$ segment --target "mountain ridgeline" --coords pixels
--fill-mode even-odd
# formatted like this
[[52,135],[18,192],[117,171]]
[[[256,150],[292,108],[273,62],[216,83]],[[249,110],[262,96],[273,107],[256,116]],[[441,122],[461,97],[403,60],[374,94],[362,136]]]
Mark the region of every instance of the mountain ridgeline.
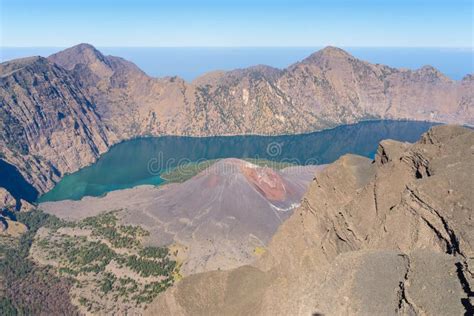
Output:
[[197,136],[259,134],[269,135],[303,133],[370,119],[405,119],[474,125],[474,77],[468,74],[462,81],[453,81],[429,66],[413,71],[364,62],[337,48],[327,47],[284,69],[259,66],[225,72],[211,72],[189,83],[177,77],[151,78],[132,63],[118,57],[105,56],[89,44],[80,44],[46,58],[33,57],[0,63],[0,142],[2,159],[16,166],[25,179],[41,193],[51,188],[63,174],[73,172],[93,162],[112,145],[120,141],[139,136],[182,135]]

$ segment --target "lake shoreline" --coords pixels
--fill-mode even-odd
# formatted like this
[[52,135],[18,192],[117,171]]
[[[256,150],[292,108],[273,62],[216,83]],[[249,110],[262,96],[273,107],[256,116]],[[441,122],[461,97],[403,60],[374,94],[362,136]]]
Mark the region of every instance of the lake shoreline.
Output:
[[299,165],[310,165],[330,163],[345,154],[351,153],[369,157],[373,156],[380,140],[388,138],[404,141],[415,141],[421,134],[439,123],[407,120],[371,120],[308,133],[291,135],[265,136],[261,135],[209,136],[204,137],[180,136],[137,137],[113,145],[92,164],[62,178],[54,188],[40,197],[39,202],[49,201],[52,196],[54,201],[66,198],[59,192],[69,187],[76,192],[66,195],[70,198],[77,199],[87,195],[96,196],[115,190],[128,188],[143,184],[162,185],[165,181],[159,177],[164,171],[187,162],[194,162],[226,158],[244,159],[248,158],[261,159],[278,162],[289,162]]

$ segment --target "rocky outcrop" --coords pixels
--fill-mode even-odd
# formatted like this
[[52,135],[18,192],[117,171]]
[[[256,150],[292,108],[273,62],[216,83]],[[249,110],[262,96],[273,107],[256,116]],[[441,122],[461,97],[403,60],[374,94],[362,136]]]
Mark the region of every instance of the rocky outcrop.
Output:
[[4,188],[0,188],[0,209],[7,208],[14,208],[16,205],[16,201],[14,197],[5,189]]
[[[197,314],[205,314],[206,310],[233,315],[241,314],[241,310],[254,314],[272,315],[279,314],[295,315],[322,314],[437,314],[446,315],[471,313],[473,292],[474,223],[472,219],[474,201],[472,175],[474,171],[474,132],[470,129],[454,126],[439,126],[433,128],[414,145],[389,141],[382,142],[374,161],[356,156],[344,156],[316,176],[297,211],[281,226],[273,238],[264,257],[254,267],[242,268],[228,272],[216,272],[196,275],[179,283],[155,301],[149,311],[167,310],[172,314],[196,314],[191,309],[198,305]],[[257,285],[244,281],[255,275],[262,281]],[[190,287],[201,295],[188,297]],[[245,288],[245,294],[237,294],[241,286]],[[230,297],[240,297],[231,301]]]
[[7,62],[0,65],[0,127],[3,156],[6,161],[18,167],[21,173],[41,193],[47,191],[65,173],[72,172],[92,162],[111,145],[118,141],[144,135],[192,135],[197,136],[251,134],[284,134],[308,132],[369,119],[403,119],[436,121],[451,123],[474,124],[474,82],[469,74],[461,81],[451,80],[432,67],[427,66],[415,71],[396,69],[359,60],[338,48],[328,47],[283,70],[265,66],[258,66],[226,72],[216,72],[205,75],[190,83],[176,77],[151,78],[132,63],[117,57],[105,56],[89,44],[81,44],[55,54],[48,58],[34,57]]
[[24,212],[31,211],[34,207],[33,205],[26,201],[22,199],[18,199],[16,198],[9,192],[5,189],[4,188],[0,188],[0,210],[7,209],[18,211],[22,211]]
[[8,191],[3,188],[0,188],[0,235],[8,236],[13,237],[17,237],[26,231],[27,231],[27,227],[23,224],[15,220],[14,211],[28,211],[32,210],[33,206],[27,202],[23,200],[18,200],[13,197]]

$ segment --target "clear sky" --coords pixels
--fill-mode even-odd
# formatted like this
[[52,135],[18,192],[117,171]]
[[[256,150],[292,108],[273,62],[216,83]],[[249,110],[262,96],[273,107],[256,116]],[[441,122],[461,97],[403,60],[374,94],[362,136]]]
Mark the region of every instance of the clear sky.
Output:
[[163,1],[157,0],[0,0],[1,21],[0,46],[71,46],[83,41],[98,46],[284,46],[322,46],[326,45],[347,46],[460,47],[473,47],[473,0],[285,0],[197,0],[193,1],[185,0]]

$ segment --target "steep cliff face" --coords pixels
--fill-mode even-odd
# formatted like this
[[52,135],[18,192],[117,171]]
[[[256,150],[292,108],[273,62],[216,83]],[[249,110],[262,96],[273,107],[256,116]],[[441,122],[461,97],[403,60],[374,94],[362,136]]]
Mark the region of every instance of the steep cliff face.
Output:
[[[474,188],[471,176],[474,171],[474,131],[465,128],[452,126],[442,126],[431,129],[417,144],[382,141],[374,162],[365,158],[349,155],[343,157],[317,174],[297,211],[280,227],[263,258],[253,267],[244,267],[227,272],[211,272],[186,278],[175,287],[160,297],[149,311],[159,310],[173,314],[204,314],[208,311],[236,315],[244,311],[254,314],[272,315],[279,314],[298,315],[325,314],[440,314],[444,315],[461,314],[472,310],[474,223],[472,219],[474,200],[472,193]],[[252,284],[249,279],[261,280]]]
[[117,57],[105,56],[89,44],[80,44],[46,58],[35,57],[3,63],[0,67],[1,127],[2,141],[5,145],[4,159],[18,167],[27,180],[41,192],[48,191],[64,172],[72,172],[92,162],[113,143],[136,136],[149,135],[193,135],[278,134],[307,132],[372,118],[411,119],[474,124],[474,80],[468,75],[461,81],[452,81],[430,66],[414,71],[400,70],[381,65],[374,65],[357,59],[340,49],[328,47],[285,69],[281,70],[266,66],[258,66],[226,72],[215,72],[203,76],[190,83],[176,77],[151,78],[132,63]]
[[451,80],[432,67],[426,66],[415,71],[397,69],[382,65],[368,63],[357,59],[340,49],[332,47],[328,47],[293,65],[288,68],[278,82],[277,86],[281,88],[292,102],[299,108],[303,108],[324,118],[327,124],[336,124],[348,123],[374,117],[383,118],[404,118],[422,120],[430,120],[446,122],[469,123],[473,122],[472,110],[465,108],[465,104],[473,104],[472,85]]
[[239,132],[249,132],[256,129],[258,133],[271,133],[275,131],[280,133],[303,132],[375,118],[410,119],[473,124],[473,83],[466,79],[460,82],[451,80],[432,67],[427,66],[415,71],[394,69],[383,65],[374,65],[357,59],[340,49],[328,47],[281,71],[265,67],[255,67],[242,70],[205,76],[194,81],[200,93],[205,92],[228,117],[227,121]]
[[74,78],[67,71],[42,57],[33,57],[0,64],[0,143],[2,154],[2,158],[18,167],[23,176],[39,190],[43,192],[48,189],[60,178],[63,173],[75,171],[79,168],[92,162],[102,153],[107,150],[110,143],[108,129],[104,127],[95,111],[94,106],[84,94]]
[[85,44],[80,44],[50,56],[49,60],[68,70],[74,78],[78,81],[92,101],[97,106],[97,110],[103,122],[121,139],[125,139],[140,135],[184,134],[186,129],[193,131],[198,130],[197,121],[192,124],[183,115],[190,111],[185,108],[193,103],[193,91],[189,90],[184,80],[175,77],[156,79],[148,76],[132,63],[118,57],[103,55],[91,45]]
[[[205,75],[189,83],[176,77],[158,79],[149,77],[131,63],[116,57],[104,56],[90,45],[82,44],[52,55],[49,59],[71,71],[86,89],[109,126],[123,138],[147,134],[157,135],[166,134],[192,135],[266,134],[301,133],[374,118],[409,119],[474,124],[474,82],[467,77],[461,82],[451,80],[432,67],[426,66],[416,71],[395,69],[387,66],[371,64],[357,59],[339,48],[328,47],[317,52],[302,61],[282,70],[262,65],[225,72],[216,72]],[[120,116],[120,121],[113,119]]]

